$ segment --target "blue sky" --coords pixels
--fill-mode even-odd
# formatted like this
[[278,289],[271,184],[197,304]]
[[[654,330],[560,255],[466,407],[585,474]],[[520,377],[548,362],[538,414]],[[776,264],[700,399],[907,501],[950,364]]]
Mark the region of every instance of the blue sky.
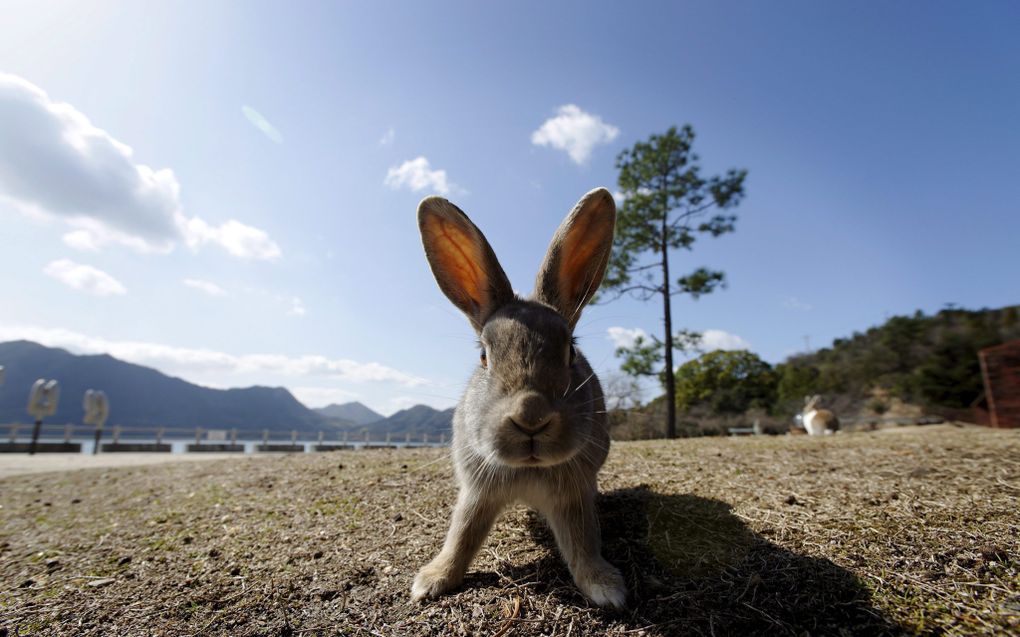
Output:
[[[747,3],[78,3],[5,2],[0,27],[0,337],[24,337],[82,352],[105,351],[209,386],[285,385],[310,406],[357,399],[386,414],[419,401],[439,407],[452,406],[476,358],[473,332],[435,286],[422,255],[414,214],[419,199],[438,191],[458,203],[487,235],[515,287],[527,293],[552,232],[581,194],[599,185],[615,188],[617,152],[674,124],[692,123],[706,172],[745,167],[750,172],[736,232],[673,258],[674,272],[706,265],[728,272],[728,290],[674,306],[674,325],[710,332],[717,346],[747,346],[770,361],[874,325],[891,314],[938,310],[946,303],[989,308],[1017,302],[1020,170],[1020,7],[1013,2]],[[582,347],[603,374],[616,369],[612,335],[660,331],[659,304],[624,300],[587,310],[578,327]],[[551,119],[555,135],[535,137]]]

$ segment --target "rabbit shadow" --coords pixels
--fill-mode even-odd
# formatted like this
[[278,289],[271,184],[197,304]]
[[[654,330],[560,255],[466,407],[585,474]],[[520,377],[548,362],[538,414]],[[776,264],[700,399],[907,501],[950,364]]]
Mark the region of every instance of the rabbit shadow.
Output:
[[[645,486],[603,493],[598,501],[604,556],[622,571],[629,589],[628,609],[624,612],[598,611],[607,627],[622,622],[649,635],[713,634],[718,635],[828,635],[872,635],[901,634],[906,632],[871,605],[869,591],[854,574],[826,559],[800,555],[778,546],[747,527],[726,502],[692,495],[662,495]],[[544,556],[509,573],[510,577],[528,579],[533,594],[547,596],[564,605],[584,606],[588,604],[573,585],[570,574],[559,556],[551,533],[541,517],[531,513],[526,526],[535,541],[547,549]]]

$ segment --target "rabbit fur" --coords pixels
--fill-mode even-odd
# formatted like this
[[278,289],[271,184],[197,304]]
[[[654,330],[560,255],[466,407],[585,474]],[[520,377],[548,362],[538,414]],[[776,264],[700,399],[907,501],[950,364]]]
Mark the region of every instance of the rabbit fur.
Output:
[[598,605],[623,608],[627,591],[620,572],[602,557],[600,531],[596,513],[597,473],[608,455],[609,437],[603,394],[598,380],[584,356],[574,348],[572,333],[582,309],[600,286],[611,252],[616,211],[612,195],[604,187],[587,193],[558,228],[539,272],[532,298],[517,297],[486,239],[462,211],[445,199],[429,196],[418,207],[418,220],[427,259],[443,293],[468,316],[484,351],[453,416],[452,459],[460,490],[444,545],[438,555],[418,572],[412,587],[413,600],[439,596],[461,585],[466,571],[500,513],[510,504],[520,501],[538,511],[548,523],[575,582],[584,595]]
[[805,405],[800,416],[800,423],[809,435],[822,435],[834,433],[840,429],[840,424],[837,416],[830,410],[816,408],[821,399],[821,395],[805,396]]

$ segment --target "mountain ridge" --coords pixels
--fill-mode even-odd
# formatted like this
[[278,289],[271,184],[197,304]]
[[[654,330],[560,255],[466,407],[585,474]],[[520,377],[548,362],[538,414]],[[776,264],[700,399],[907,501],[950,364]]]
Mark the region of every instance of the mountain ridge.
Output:
[[330,422],[298,401],[286,388],[258,386],[224,389],[215,389],[194,384],[151,368],[120,360],[108,354],[74,354],[64,349],[47,347],[27,340],[0,342],[0,364],[6,367],[6,382],[0,386],[0,422],[27,422],[26,404],[29,388],[37,378],[53,378],[61,383],[61,396],[56,413],[47,421],[79,423],[82,417],[81,397],[87,388],[102,389],[110,399],[110,417],[107,424],[143,427],[189,427],[288,430],[318,430],[331,428]]
[[353,401],[341,404],[333,403],[324,407],[314,408],[314,411],[327,418],[343,421],[355,425],[367,425],[385,419],[383,415],[376,412],[358,401]]
[[81,399],[86,389],[102,389],[111,402],[107,426],[226,429],[251,432],[266,429],[276,432],[363,431],[382,433],[438,436],[451,430],[453,409],[437,410],[425,405],[416,405],[385,418],[358,401],[316,409],[307,408],[284,387],[255,386],[239,388],[218,389],[201,386],[148,367],[120,360],[108,354],[75,354],[64,349],[49,347],[27,340],[0,342],[0,364],[6,369],[6,382],[0,386],[0,423],[31,422],[25,406],[31,385],[38,378],[57,379],[62,387],[57,412],[45,420],[50,423],[82,423]]

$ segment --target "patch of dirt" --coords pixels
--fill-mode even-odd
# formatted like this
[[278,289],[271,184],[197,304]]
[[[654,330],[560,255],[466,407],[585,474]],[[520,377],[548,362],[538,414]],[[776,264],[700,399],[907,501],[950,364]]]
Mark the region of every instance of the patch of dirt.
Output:
[[408,594],[415,571],[432,558],[442,542],[456,491],[449,462],[441,450],[351,451],[271,458],[29,475],[0,480],[0,635],[56,634],[277,635],[729,635],[1020,634],[1020,433],[980,429],[918,430],[894,436],[867,434],[614,443],[601,479],[600,513],[606,557],[624,571],[631,593],[626,613],[592,608],[574,587],[542,520],[521,507],[500,519],[459,592],[425,604],[410,603]]

